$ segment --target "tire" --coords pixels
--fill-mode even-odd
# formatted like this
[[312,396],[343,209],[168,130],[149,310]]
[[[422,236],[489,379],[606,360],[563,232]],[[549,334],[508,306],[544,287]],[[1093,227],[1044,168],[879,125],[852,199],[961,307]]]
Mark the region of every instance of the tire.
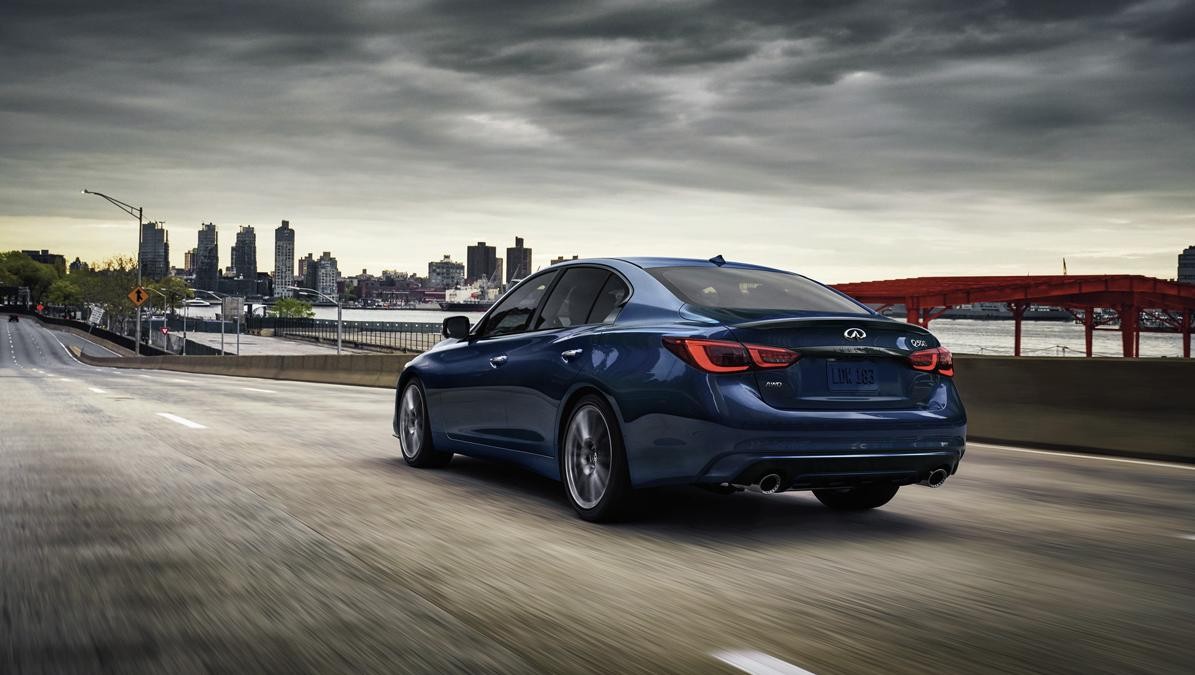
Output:
[[866,485],[844,489],[825,489],[813,491],[816,498],[826,507],[837,510],[865,510],[877,508],[886,504],[894,497],[900,486],[880,484],[877,485]]
[[622,519],[631,514],[634,494],[629,477],[625,448],[615,413],[604,399],[596,395],[586,395],[576,402],[569,413],[559,449],[561,476],[566,499],[581,519],[592,522],[609,522]]
[[399,438],[403,459],[409,466],[420,468],[437,468],[445,466],[452,460],[453,453],[436,450],[432,442],[429,419],[423,386],[418,379],[411,379],[404,387],[400,396],[396,413],[399,419]]

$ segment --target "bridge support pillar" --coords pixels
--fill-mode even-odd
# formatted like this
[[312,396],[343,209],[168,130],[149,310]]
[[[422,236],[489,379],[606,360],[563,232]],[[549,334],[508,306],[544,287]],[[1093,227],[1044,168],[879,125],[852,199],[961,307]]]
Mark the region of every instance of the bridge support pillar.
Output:
[[1192,310],[1183,310],[1182,321],[1183,358],[1191,358],[1191,346],[1192,340],[1191,336],[1192,330]]
[[1094,311],[1094,307],[1085,307],[1084,312],[1085,350],[1085,356],[1089,358],[1093,356]]
[[906,300],[906,322],[911,324],[920,325],[920,309],[914,308],[910,300]]
[[1024,303],[1010,303],[1009,306],[1013,314],[1014,322],[1014,356],[1021,356],[1022,346],[1022,329],[1023,317],[1028,305]]
[[1137,341],[1139,335],[1138,326],[1140,308],[1134,305],[1124,305],[1119,308],[1120,329],[1122,334],[1122,352],[1124,357],[1128,358],[1135,357],[1138,353],[1139,345]]

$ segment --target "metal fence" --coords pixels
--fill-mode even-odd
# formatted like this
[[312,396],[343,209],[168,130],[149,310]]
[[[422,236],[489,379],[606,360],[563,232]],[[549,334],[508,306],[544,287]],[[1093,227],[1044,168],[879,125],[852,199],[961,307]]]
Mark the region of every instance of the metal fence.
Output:
[[[440,323],[344,321],[342,341],[347,345],[366,347],[375,347],[393,350],[419,352],[429,349],[442,339]],[[274,336],[335,342],[337,338],[337,321],[318,319],[293,319],[273,317],[251,317],[246,328],[251,332],[263,332],[272,330]]]

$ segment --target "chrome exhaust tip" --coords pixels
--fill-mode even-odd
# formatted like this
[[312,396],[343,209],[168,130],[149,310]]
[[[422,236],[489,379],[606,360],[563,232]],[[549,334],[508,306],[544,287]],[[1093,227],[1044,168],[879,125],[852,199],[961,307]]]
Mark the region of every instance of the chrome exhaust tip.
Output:
[[938,488],[942,486],[948,477],[948,472],[944,469],[938,469],[932,470],[926,479],[919,484],[934,488]]
[[779,491],[782,481],[781,475],[775,473],[771,473],[762,477],[758,483],[759,490],[764,494],[774,494]]

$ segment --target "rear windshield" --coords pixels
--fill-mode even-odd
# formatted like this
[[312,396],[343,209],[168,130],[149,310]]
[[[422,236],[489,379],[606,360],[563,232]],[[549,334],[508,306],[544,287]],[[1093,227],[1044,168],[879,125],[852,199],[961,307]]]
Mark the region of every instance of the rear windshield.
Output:
[[686,267],[653,268],[646,270],[685,303],[698,306],[734,310],[780,310],[860,314],[869,314],[865,308],[829,289],[802,276],[783,272],[719,267]]

